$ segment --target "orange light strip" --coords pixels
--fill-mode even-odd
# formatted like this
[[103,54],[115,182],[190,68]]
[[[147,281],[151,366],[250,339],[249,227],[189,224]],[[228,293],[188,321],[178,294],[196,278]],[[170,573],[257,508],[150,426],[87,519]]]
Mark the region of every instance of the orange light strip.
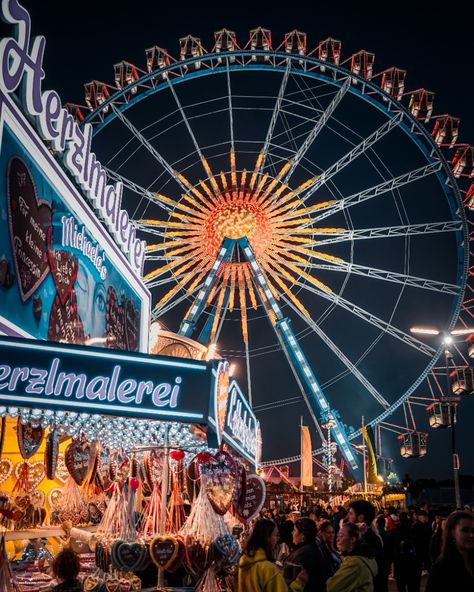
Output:
[[214,191],[216,195],[219,194],[219,188],[217,183],[214,177],[210,167],[206,159],[202,156],[201,159],[203,165],[207,174],[212,187],[213,187]]
[[161,194],[155,193],[154,195],[159,197],[161,201],[167,203],[175,208],[189,213],[199,218],[206,219],[206,214],[200,212],[195,209],[190,208],[182,203]]
[[[220,202],[212,192],[204,180],[200,180],[199,183],[202,188],[208,196],[209,198],[215,206],[219,206]],[[218,195],[220,196],[220,192]]]
[[233,264],[226,264],[229,266],[230,270],[230,279],[231,281],[230,286],[229,309],[230,312],[233,312],[235,301],[235,294],[236,276],[236,272],[235,268]]
[[246,304],[245,291],[245,287],[243,273],[241,264],[237,269],[238,275],[239,297],[241,316],[242,333],[244,342],[248,346],[248,338],[247,315]]
[[[283,166],[277,176],[273,179],[259,199],[258,198],[257,204],[261,204],[274,188],[278,184],[281,179],[286,173],[292,164],[292,159]],[[283,186],[281,190],[283,192]]]
[[243,269],[247,287],[248,288],[250,300],[252,304],[253,309],[256,310],[257,308],[257,303],[256,296],[254,291],[253,284],[250,273],[248,264],[243,264]]
[[260,152],[257,159],[256,163],[249,185],[250,192],[253,191],[253,188],[263,160],[263,152]]
[[237,187],[236,161],[234,148],[233,150],[232,148],[230,153],[231,173],[231,183],[233,191],[235,191]]

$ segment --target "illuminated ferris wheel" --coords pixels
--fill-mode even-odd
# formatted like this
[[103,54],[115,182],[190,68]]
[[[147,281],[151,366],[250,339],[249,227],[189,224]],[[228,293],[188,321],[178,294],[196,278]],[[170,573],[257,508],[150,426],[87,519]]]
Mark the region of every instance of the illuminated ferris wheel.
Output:
[[[474,192],[459,182],[473,175],[473,147],[458,142],[459,120],[447,114],[433,115],[434,92],[405,89],[406,71],[395,66],[376,72],[374,54],[363,49],[343,59],[340,41],[328,37],[309,52],[305,33],[294,30],[276,46],[269,30],[258,27],[241,46],[232,30],[217,31],[213,48],[207,52],[199,38],[189,35],[180,39],[180,56],[176,59],[158,45],[147,50],[144,70],[126,61],[115,65],[115,85],[94,81],[85,85],[87,107],[68,103],[69,111],[81,122],[94,124],[93,148],[113,179],[124,184],[124,203],[147,245],[144,280],[154,296],[153,317],[231,358],[242,357],[249,391],[260,411],[304,399],[317,428],[330,418],[334,437],[347,461],[351,462],[351,440],[359,434],[347,425],[359,425],[361,415],[374,426],[389,417],[422,383],[443,350],[410,334],[409,327],[436,318],[437,325],[451,331],[459,317],[467,282],[469,265],[468,233],[463,204]],[[271,371],[274,381],[286,386],[290,366],[304,394],[284,399],[285,389],[264,400],[261,373]]]

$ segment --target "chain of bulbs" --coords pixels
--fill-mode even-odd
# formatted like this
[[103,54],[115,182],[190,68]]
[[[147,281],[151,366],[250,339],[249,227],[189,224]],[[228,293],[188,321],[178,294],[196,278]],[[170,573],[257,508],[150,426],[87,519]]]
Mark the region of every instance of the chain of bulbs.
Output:
[[13,418],[19,417],[22,424],[30,424],[34,427],[50,428],[55,427],[60,435],[64,435],[73,438],[83,436],[90,441],[98,440],[105,446],[112,449],[120,449],[131,450],[138,446],[164,446],[166,434],[168,430],[167,442],[169,446],[175,448],[182,448],[193,454],[203,451],[208,449],[205,442],[196,440],[191,430],[191,426],[187,424],[130,418],[112,417],[82,413],[0,406],[0,418],[8,415]]

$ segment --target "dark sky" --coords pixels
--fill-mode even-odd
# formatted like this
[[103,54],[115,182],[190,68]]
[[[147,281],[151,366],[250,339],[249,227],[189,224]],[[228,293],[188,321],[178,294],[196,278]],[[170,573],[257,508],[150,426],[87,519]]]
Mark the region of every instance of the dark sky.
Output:
[[[320,2],[287,4],[286,8],[276,8],[276,3],[186,3],[130,2],[121,4],[109,1],[72,3],[59,3],[51,1],[35,2],[29,0],[24,3],[32,17],[34,34],[44,34],[47,40],[45,61],[46,79],[43,88],[53,88],[59,92],[63,100],[83,103],[83,83],[95,79],[113,83],[113,64],[125,59],[145,69],[145,49],[156,44],[166,48],[175,56],[179,54],[178,38],[190,33],[200,36],[204,45],[210,50],[213,44],[213,32],[223,27],[235,30],[241,46],[245,45],[249,29],[262,25],[272,30],[274,48],[280,43],[285,32],[297,28],[308,33],[308,48],[316,47],[318,41],[329,36],[342,40],[343,57],[363,48],[376,53],[376,72],[394,64],[407,70],[407,88],[425,87],[436,92],[435,113],[448,112],[461,118],[460,142],[474,141],[474,118],[472,114],[472,45],[469,41],[472,35],[467,16],[467,2],[456,4],[456,10],[437,11],[425,3],[400,3],[384,6],[379,2],[375,7],[362,2]],[[298,453],[298,416],[306,416],[303,404],[259,413],[262,424],[272,427],[265,430],[264,458],[273,458]],[[394,435],[387,435],[387,452],[395,457],[397,470],[401,475],[408,470],[412,476],[446,477],[450,475],[449,436],[445,431],[431,432],[429,454],[422,460],[400,461]],[[261,359],[252,366],[258,376],[255,383],[261,388],[255,395],[256,405],[298,394],[294,384],[278,388],[262,375],[272,373],[272,361]],[[474,473],[474,460],[468,458],[471,424],[474,417],[472,400],[464,400],[462,405],[458,426],[462,471]],[[392,370],[393,374],[399,374],[404,361],[400,358]],[[422,416],[419,429],[427,429],[426,417]],[[304,347],[311,350],[313,342],[305,340]],[[431,263],[435,271],[439,263],[435,258]],[[281,434],[282,425],[286,438],[274,437]],[[377,373],[374,358],[372,372]]]

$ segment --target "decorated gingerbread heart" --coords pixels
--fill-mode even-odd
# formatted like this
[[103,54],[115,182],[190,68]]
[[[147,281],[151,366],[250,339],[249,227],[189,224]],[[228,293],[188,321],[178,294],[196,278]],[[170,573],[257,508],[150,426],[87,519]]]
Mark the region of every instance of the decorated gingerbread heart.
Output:
[[165,570],[174,563],[179,551],[179,544],[176,538],[170,535],[163,535],[155,537],[151,542],[149,546],[150,556],[154,564],[158,567]]
[[17,479],[22,481],[22,486],[23,490],[30,492],[34,490],[41,482],[45,478],[44,465],[42,461],[30,462],[25,461],[17,464],[15,467],[15,475]]
[[63,250],[53,249],[48,249],[48,253],[47,253],[49,264],[55,285],[62,305],[64,306],[72,290],[78,274],[78,260],[71,252]]
[[225,514],[234,500],[237,490],[238,467],[232,457],[226,451],[220,451],[212,458],[210,462],[201,467],[201,471],[205,477],[204,481],[208,498],[215,512],[221,515]]
[[91,451],[89,443],[80,441],[73,441],[67,448],[65,452],[65,463],[68,471],[78,485],[82,485],[89,471],[91,456],[90,451]]
[[106,308],[106,323],[107,345],[110,348],[123,350],[127,348],[125,330],[125,312],[123,300],[120,304],[117,295],[113,287],[110,286],[107,291]]
[[10,476],[12,474],[13,468],[13,464],[11,460],[7,458],[5,458],[0,461],[0,485],[4,483]]
[[49,273],[49,267],[47,255],[48,237],[51,231],[52,217],[52,211],[50,203],[45,200],[38,200],[34,181],[28,168],[21,158],[14,156],[9,162],[7,175],[8,207],[8,217],[14,264],[18,278],[18,286],[23,303],[36,291]]
[[59,453],[58,456],[58,460],[55,475],[55,479],[59,480],[60,482],[65,483],[69,475],[69,473],[66,466],[65,461],[64,453]]
[[266,488],[265,483],[262,478],[254,474],[248,474],[246,480],[245,494],[240,498],[236,506],[236,512],[240,521],[245,523],[250,521],[258,515],[265,501],[266,493]]
[[83,323],[78,311],[77,297],[74,287],[63,305],[61,301],[59,294],[56,294],[52,304],[49,320],[48,333],[48,340],[68,343],[83,344],[86,338],[84,331]]
[[40,427],[34,427],[30,424],[23,425],[20,417],[18,417],[17,424],[17,436],[18,444],[21,456],[25,459],[29,459],[37,452],[41,445],[44,435],[44,428]]
[[52,480],[55,478],[56,467],[58,463],[59,447],[59,438],[58,433],[55,429],[51,429],[49,433],[46,440],[46,444],[44,458],[44,462],[46,475],[47,479]]
[[111,550],[113,566],[122,571],[127,572],[133,572],[144,568],[148,562],[149,558],[149,554],[148,547],[139,543],[130,543],[119,540],[114,542]]
[[129,297],[125,303],[124,319],[125,327],[125,335],[127,350],[132,351],[137,351],[139,344],[140,318],[140,310],[134,306],[133,302]]
[[225,534],[217,537],[214,542],[214,546],[221,556],[226,562],[230,564],[234,564],[238,561],[240,552],[240,548],[236,538],[229,534]]

